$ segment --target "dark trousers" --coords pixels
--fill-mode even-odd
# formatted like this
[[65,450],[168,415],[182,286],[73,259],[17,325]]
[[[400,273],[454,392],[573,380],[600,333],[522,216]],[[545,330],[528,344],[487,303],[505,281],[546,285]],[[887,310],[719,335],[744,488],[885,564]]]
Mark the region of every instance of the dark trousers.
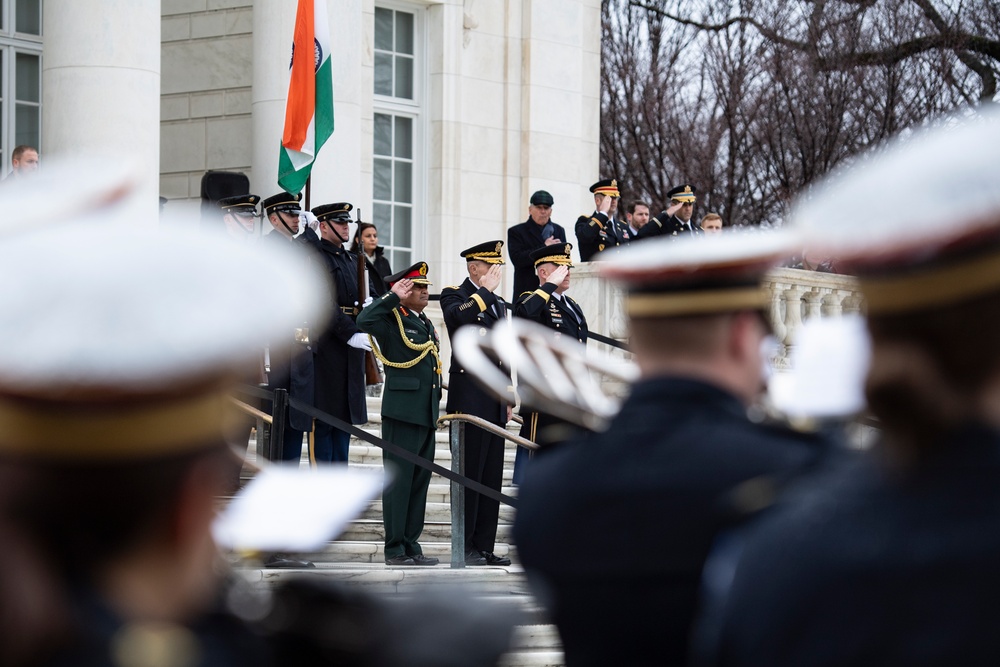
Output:
[[[385,559],[404,555],[418,555],[422,553],[418,540],[423,530],[427,493],[431,475],[430,471],[406,461],[390,453],[383,451],[383,466],[392,471],[393,477],[390,486],[383,491],[382,501],[385,532]],[[435,429],[389,418],[383,416],[382,429],[382,438],[420,456],[429,461],[433,461],[435,448]]]
[[[504,454],[504,442],[502,438],[467,423],[464,432],[464,459],[465,476],[490,488],[499,491],[502,485]],[[469,489],[465,489],[465,514],[466,550],[494,552],[500,503]]]
[[282,454],[281,459],[282,462],[293,462],[297,465],[301,458],[302,454],[302,445],[304,432],[300,430],[296,430],[286,426],[283,432]]
[[347,463],[349,458],[349,450],[350,434],[318,420],[317,419],[314,434],[314,456],[317,463]]

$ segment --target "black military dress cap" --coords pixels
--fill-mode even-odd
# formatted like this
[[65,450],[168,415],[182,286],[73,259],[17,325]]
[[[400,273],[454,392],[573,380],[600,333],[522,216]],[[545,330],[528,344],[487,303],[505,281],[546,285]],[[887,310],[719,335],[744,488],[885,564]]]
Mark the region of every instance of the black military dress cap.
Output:
[[696,190],[691,184],[682,184],[673,188],[667,192],[667,199],[686,203],[694,203],[696,200]]
[[554,205],[554,200],[551,194],[543,189],[535,192],[531,195],[530,202],[531,205],[539,206],[543,205],[548,206]]
[[570,243],[564,243],[562,244],[554,244],[546,246],[542,246],[531,252],[529,256],[535,268],[544,263],[550,263],[572,267],[571,252],[574,246]]
[[[889,145],[856,168],[823,181],[791,210],[790,223],[803,226],[807,252],[819,256],[836,258],[838,268],[857,277],[869,316],[922,312],[1000,293],[1000,180],[995,176],[1000,170],[1000,111],[985,108],[977,110],[973,119],[957,117]],[[867,202],[863,223],[835,213],[831,207],[842,207],[862,189],[878,193]]]
[[288,212],[297,214],[301,212],[301,193],[292,195],[286,192],[282,192],[265,199],[262,203],[262,207],[266,216],[275,212]]
[[410,279],[414,284],[425,285],[433,285],[427,277],[428,273],[428,266],[426,262],[421,261],[384,279],[390,285],[403,279]]
[[461,252],[460,256],[464,258],[469,262],[474,261],[482,261],[491,264],[505,264],[502,252],[504,243],[501,239],[478,244]]
[[728,313],[746,310],[763,310],[769,302],[769,293],[761,284],[766,271],[801,248],[802,236],[798,229],[781,228],[773,231],[750,233],[735,233],[711,243],[691,235],[675,238],[658,238],[626,248],[607,261],[601,263],[600,276],[625,286],[628,292],[625,311],[633,318],[650,318]]
[[616,198],[620,197],[620,193],[618,187],[617,179],[603,179],[593,184],[589,189],[591,193],[598,194],[602,194]]
[[348,223],[352,221],[349,213],[353,208],[352,204],[345,202],[326,204],[313,208],[312,212],[320,223],[326,221],[335,222],[341,222]]
[[219,207],[224,211],[237,213],[250,214],[256,214],[257,206],[261,199],[258,195],[250,194],[243,194],[220,199],[218,202]]

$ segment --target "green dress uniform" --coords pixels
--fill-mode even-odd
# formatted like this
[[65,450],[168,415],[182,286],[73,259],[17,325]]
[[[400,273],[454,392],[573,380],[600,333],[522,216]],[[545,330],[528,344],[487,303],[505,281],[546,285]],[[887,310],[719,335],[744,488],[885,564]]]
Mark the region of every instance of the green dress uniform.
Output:
[[[401,305],[399,297],[390,290],[363,310],[357,320],[358,327],[375,338],[384,357],[386,377],[382,400],[382,438],[419,455],[429,461],[433,461],[435,446],[434,438],[441,394],[441,379],[438,352],[439,340],[433,325],[423,313],[415,313]],[[423,554],[418,541],[423,528],[426,498],[431,472],[383,451],[383,464],[394,471],[392,483],[383,493],[383,516],[385,531],[385,559]],[[392,364],[406,365],[423,354],[421,359],[407,369]]]

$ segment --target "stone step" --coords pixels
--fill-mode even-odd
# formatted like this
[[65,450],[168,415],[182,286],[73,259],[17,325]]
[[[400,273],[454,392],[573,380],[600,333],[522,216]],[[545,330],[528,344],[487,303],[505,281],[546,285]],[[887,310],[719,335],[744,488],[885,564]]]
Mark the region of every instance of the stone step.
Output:
[[[425,522],[451,522],[450,502],[435,502],[427,501],[425,515]],[[364,519],[382,521],[383,517],[382,503],[379,499],[372,502],[359,518]],[[499,518],[499,524],[512,524],[516,513],[515,508],[501,504]]]
[[501,657],[498,663],[499,667],[563,667],[565,663],[561,642],[557,629],[552,625],[538,624],[540,625],[522,625],[515,628],[511,637],[510,650]]
[[439,589],[449,586],[460,588],[464,593],[478,596],[489,595],[507,595],[528,597],[529,592],[523,571],[519,566],[499,567],[481,567],[453,569],[446,564],[434,566],[388,566],[384,564],[330,563],[316,563],[316,568],[297,570],[282,570],[240,565],[233,570],[253,585],[266,587],[278,585],[293,578],[320,578],[381,594],[418,593],[429,588]]
[[[384,527],[381,520],[357,519],[350,523],[337,539],[341,541],[384,541]],[[450,542],[451,536],[451,527],[450,522],[433,522],[425,521],[421,539],[431,541]],[[511,540],[512,526],[508,524],[499,524],[496,541],[503,544],[509,544]]]
[[[350,444],[350,455],[349,464],[381,464],[382,458],[382,449],[353,437]],[[449,443],[438,442],[435,452],[435,461],[441,465],[450,468],[452,456]],[[516,454],[516,446],[509,442],[504,448],[504,466],[513,466]]]
[[[296,554],[313,562],[336,563],[384,564],[384,543],[373,541],[347,541],[339,540],[330,543],[321,551],[300,554]],[[437,557],[445,564],[450,564],[451,556],[451,542],[439,542],[421,541],[421,546],[424,554],[431,557]],[[499,542],[495,545],[494,553],[499,556],[506,556],[517,562],[517,551],[514,545]]]

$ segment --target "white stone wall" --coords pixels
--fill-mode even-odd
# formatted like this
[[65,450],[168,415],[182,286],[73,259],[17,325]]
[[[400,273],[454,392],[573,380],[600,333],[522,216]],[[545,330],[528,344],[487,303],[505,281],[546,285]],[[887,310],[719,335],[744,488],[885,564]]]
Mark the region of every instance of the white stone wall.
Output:
[[[171,200],[199,200],[201,178],[206,170],[229,170],[251,174],[251,87],[253,75],[252,42],[252,0],[162,0],[161,39],[161,115],[160,194]],[[184,206],[176,201],[170,207]]]

